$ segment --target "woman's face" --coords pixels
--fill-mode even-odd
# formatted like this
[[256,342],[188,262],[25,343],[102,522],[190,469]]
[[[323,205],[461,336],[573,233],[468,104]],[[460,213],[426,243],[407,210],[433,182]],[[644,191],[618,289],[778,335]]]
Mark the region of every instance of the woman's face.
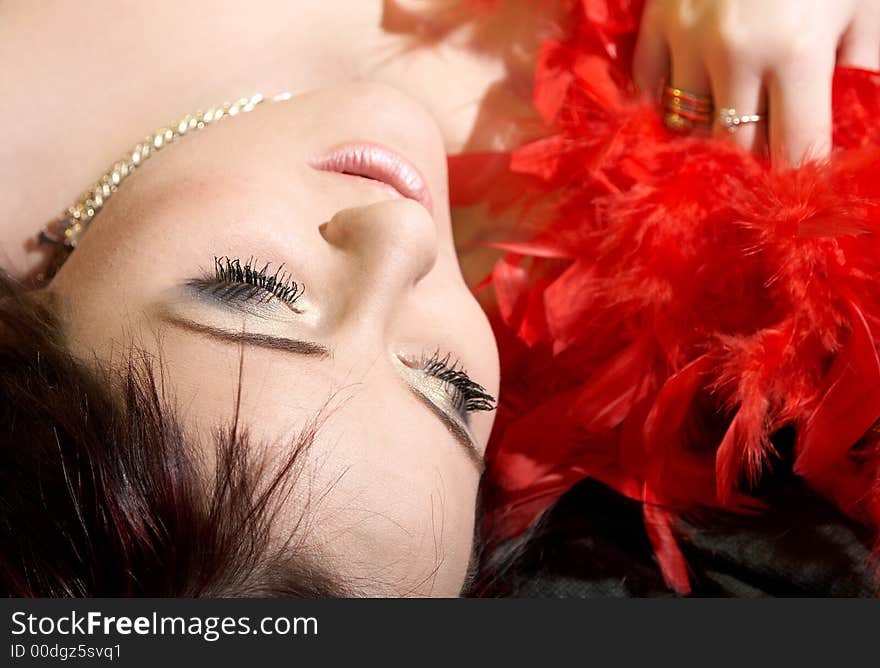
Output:
[[[419,105],[390,87],[359,84],[314,92],[270,104],[185,137],[144,163],[110,200],[49,288],[59,301],[76,355],[112,364],[123,363],[132,345],[161,361],[164,388],[173,398],[185,427],[208,452],[213,432],[234,418],[240,379],[240,420],[254,442],[268,443],[280,460],[316,415],[324,416],[296,489],[275,528],[281,536],[308,500],[308,541],[330,571],[382,595],[457,595],[465,577],[472,547],[476,490],[494,413],[480,409],[478,390],[442,366],[461,368],[490,395],[498,394],[498,354],[487,320],[461,277],[451,234],[443,143],[433,120]],[[346,143],[381,145],[410,162],[422,175],[433,204],[408,198],[382,182],[317,168],[322,158]],[[281,270],[277,287],[257,277],[239,284],[246,265],[258,273],[268,263],[264,279]]]

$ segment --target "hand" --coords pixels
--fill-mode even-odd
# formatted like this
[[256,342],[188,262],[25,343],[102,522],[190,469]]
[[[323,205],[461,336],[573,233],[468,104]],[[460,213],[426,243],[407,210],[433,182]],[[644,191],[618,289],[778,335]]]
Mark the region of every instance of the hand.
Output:
[[[636,84],[648,94],[657,94],[665,82],[689,92],[713,97],[715,108],[715,131],[764,156],[768,150],[774,166],[792,166],[804,160],[826,158],[830,151],[832,126],[831,103],[833,70],[836,64],[875,70],[880,69],[880,0],[646,0],[634,61],[633,74]],[[741,126],[732,134],[717,120],[721,108],[735,108],[738,114],[764,113],[762,122]]]

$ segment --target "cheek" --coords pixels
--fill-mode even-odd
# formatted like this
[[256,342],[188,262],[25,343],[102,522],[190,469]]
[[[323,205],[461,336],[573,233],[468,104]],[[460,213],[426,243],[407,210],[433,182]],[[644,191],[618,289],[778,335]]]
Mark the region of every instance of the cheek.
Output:
[[469,339],[474,347],[474,356],[478,365],[482,381],[488,391],[497,397],[500,375],[500,364],[497,343],[487,316],[476,300],[471,299],[466,328],[471,334]]

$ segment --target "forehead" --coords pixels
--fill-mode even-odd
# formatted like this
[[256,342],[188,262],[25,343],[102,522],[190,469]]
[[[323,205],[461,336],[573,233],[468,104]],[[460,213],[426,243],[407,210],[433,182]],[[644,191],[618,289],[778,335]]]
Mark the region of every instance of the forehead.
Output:
[[[319,428],[311,448],[306,453],[306,484],[309,509],[315,539],[323,546],[320,551],[339,555],[341,570],[374,575],[376,570],[405,582],[427,582],[428,577],[461,578],[470,561],[478,472],[449,435],[392,377],[372,372],[369,363],[341,369],[336,362],[291,359],[265,350],[246,355],[242,368],[242,411],[246,426],[269,447],[281,448],[282,454],[289,446],[278,434],[295,434],[320,411]],[[218,402],[231,395],[228,390],[219,399],[202,394],[192,402]],[[449,571],[432,576],[441,554]],[[216,386],[234,386],[234,379],[217,378]],[[225,360],[226,371],[235,360]]]
[[[431,568],[440,556],[453,570],[468,563],[478,472],[437,418],[407,391],[377,350],[367,350],[354,340],[333,341],[335,353],[330,359],[315,359],[248,347],[242,348],[164,326],[146,308],[171,281],[190,278],[216,252],[225,253],[237,248],[277,262],[289,260],[320,297],[320,286],[349,279],[349,271],[331,273],[303,241],[318,237],[317,226],[300,223],[327,220],[340,208],[340,198],[321,181],[325,176],[308,170],[291,180],[289,169],[299,148],[281,149],[275,132],[267,142],[244,141],[249,121],[243,119],[161,155],[126,186],[102,213],[78,253],[90,253],[67,278],[65,290],[79,301],[74,322],[82,355],[122,362],[132,343],[161,362],[164,385],[177,404],[186,429],[208,437],[240,411],[240,424],[259,442],[282,453],[303,428],[321,414],[321,428],[308,454],[307,486],[322,498],[320,518],[316,533],[350,537],[330,547],[366,563],[372,554],[372,573],[376,564],[409,558],[414,569]],[[406,336],[420,344],[435,338],[494,360],[491,336],[474,303],[462,304],[461,295],[437,290],[434,300],[417,300],[422,310],[408,312]],[[229,146],[240,144],[256,158],[244,161],[254,173],[228,169]],[[477,377],[495,385],[497,369],[489,362]],[[189,161],[195,155],[202,161],[194,171]],[[487,437],[490,420],[482,424],[481,437]],[[280,258],[277,248],[295,249]],[[91,271],[99,263],[107,271]]]
[[[191,333],[169,329],[158,330],[143,321],[132,327],[141,347],[161,365],[162,386],[173,399],[184,428],[209,455],[218,426],[229,426],[239,405],[240,429],[247,432],[250,446],[280,463],[294,448],[304,429],[318,423],[314,440],[302,455],[295,484],[273,530],[280,535],[294,527],[307,531],[309,543],[333,571],[369,582],[403,583],[414,592],[429,593],[432,586],[449,595],[457,594],[471,557],[478,473],[440,424],[388,375],[377,372],[375,361],[363,360],[354,364],[289,356],[275,351],[239,347],[203,339]],[[305,512],[307,530],[297,523]]]

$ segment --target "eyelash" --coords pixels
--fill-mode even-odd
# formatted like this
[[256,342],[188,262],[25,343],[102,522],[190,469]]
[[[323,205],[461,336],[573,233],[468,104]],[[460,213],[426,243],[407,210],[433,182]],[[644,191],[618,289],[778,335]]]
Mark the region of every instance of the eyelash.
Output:
[[442,381],[451,393],[453,403],[457,410],[465,414],[480,411],[490,411],[496,409],[496,400],[480,385],[472,380],[461,366],[458,361],[452,360],[450,353],[443,356],[437,351],[429,357],[423,356],[419,361],[419,368],[425,373]]
[[[292,280],[291,275],[283,270],[283,264],[272,274],[268,273],[269,262],[257,271],[256,258],[251,258],[243,266],[238,258],[214,256],[214,280],[199,281],[200,287],[207,287],[212,293],[225,299],[248,300],[262,297],[266,300],[277,299],[292,306],[303,294],[305,287]],[[453,360],[450,354],[441,355],[438,349],[430,356],[423,355],[418,361],[417,368],[424,373],[441,381],[450,393],[454,408],[464,415],[473,412],[495,410],[497,400],[485,391],[483,387],[471,379],[457,360]]]
[[211,286],[212,293],[223,298],[245,301],[262,297],[262,301],[277,299],[289,305],[294,304],[303,294],[305,287],[292,280],[291,273],[283,271],[283,264],[272,274],[268,273],[269,262],[260,269],[256,269],[256,258],[250,258],[243,266],[238,258],[220,257],[214,256],[214,276]]

